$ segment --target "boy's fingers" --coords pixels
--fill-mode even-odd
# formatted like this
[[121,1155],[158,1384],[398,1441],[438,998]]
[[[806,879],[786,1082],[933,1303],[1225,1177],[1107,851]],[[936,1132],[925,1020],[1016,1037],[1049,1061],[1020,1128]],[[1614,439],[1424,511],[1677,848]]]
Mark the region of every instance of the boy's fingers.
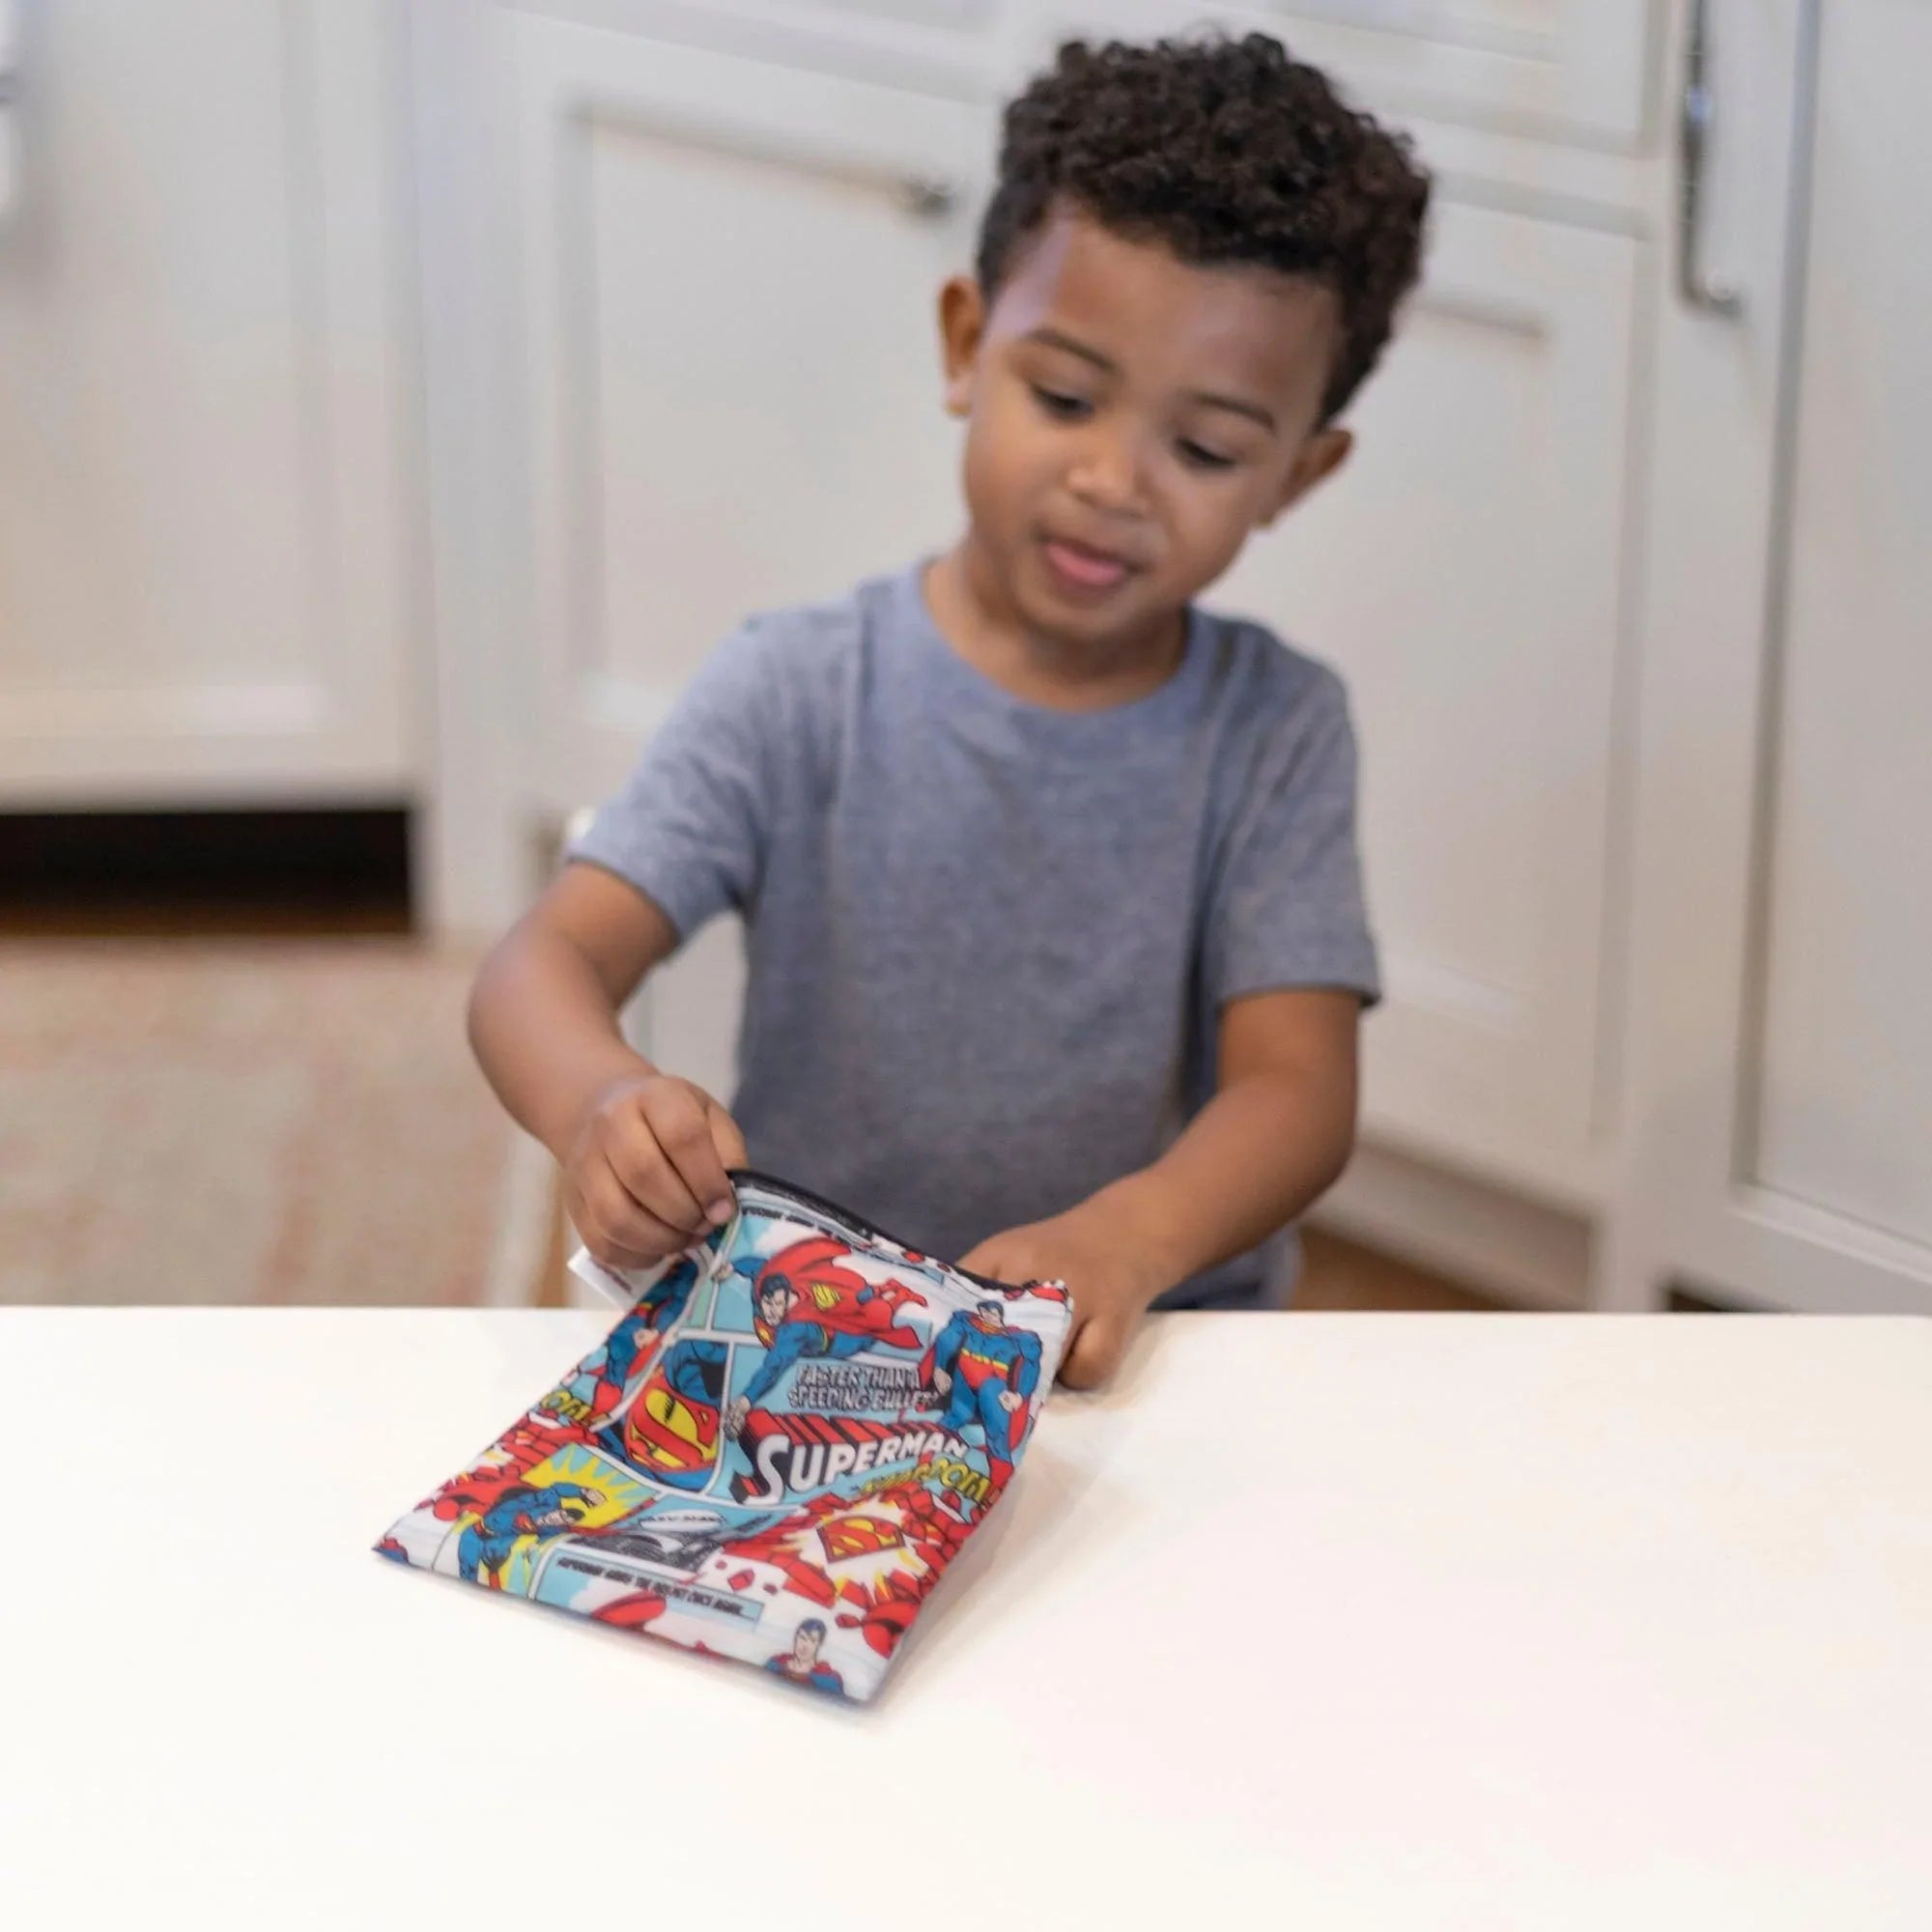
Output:
[[1007,1270],[1016,1264],[1017,1258],[1009,1259],[1009,1253],[1002,1239],[998,1236],[978,1245],[958,1264],[961,1270],[997,1281],[1009,1281],[1016,1278]]
[[1060,1368],[1059,1379],[1071,1389],[1092,1389],[1105,1382],[1117,1369],[1124,1348],[1125,1334],[1122,1325],[1111,1318],[1099,1317],[1081,1324]]
[[597,1261],[607,1267],[620,1271],[642,1269],[654,1264],[651,1259],[611,1239],[579,1203],[571,1217],[572,1223],[586,1248]]
[[645,1253],[615,1240],[591,1222],[578,1228],[585,1246],[594,1257],[607,1267],[620,1271],[643,1271],[657,1266],[662,1257]]
[[641,1205],[608,1162],[582,1181],[580,1192],[595,1229],[613,1248],[637,1257],[625,1265],[649,1265],[691,1245],[692,1233],[672,1225]]
[[567,1204],[568,1218],[583,1244],[598,1262],[609,1267],[619,1269],[639,1267],[649,1264],[639,1252],[612,1238],[581,1187],[573,1186]]
[[713,1143],[723,1167],[727,1170],[748,1168],[750,1164],[749,1152],[742,1133],[728,1112],[715,1100],[710,1100],[707,1109],[707,1120]]
[[680,1172],[678,1153],[666,1138],[676,1133],[675,1126],[662,1125],[640,1109],[628,1111],[611,1123],[606,1150],[617,1179],[642,1209],[680,1232],[685,1242],[697,1238],[708,1225],[701,1202],[709,1197],[696,1195]]
[[674,1174],[680,1191],[690,1197],[692,1229],[701,1234],[714,1223],[714,1209],[724,1208],[727,1214],[733,1195],[713,1137],[707,1100],[689,1085],[668,1083],[653,1090],[644,1110],[649,1127]]
[[704,1216],[695,1206],[687,1189],[661,1151],[649,1156],[619,1157],[611,1162],[617,1179],[635,1213],[667,1230],[680,1248],[701,1237],[706,1226]]

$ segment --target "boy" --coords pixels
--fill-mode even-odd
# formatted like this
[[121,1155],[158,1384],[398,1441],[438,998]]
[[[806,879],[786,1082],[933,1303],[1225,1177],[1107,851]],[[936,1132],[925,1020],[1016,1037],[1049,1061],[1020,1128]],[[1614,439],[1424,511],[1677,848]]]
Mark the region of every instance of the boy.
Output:
[[[1378,992],[1354,848],[1354,745],[1340,681],[1255,626],[1208,615],[1194,603],[1245,544],[1344,462],[1351,440],[1335,419],[1376,361],[1417,269],[1429,185],[1402,146],[1265,37],[1069,47],[1010,106],[974,274],[940,294],[946,407],[965,423],[966,530],[945,555],[829,604],[756,619],[718,648],[556,881],[486,961],[472,997],[471,1039],[497,1093],[563,1165],[572,1218],[593,1253],[615,1267],[648,1265],[729,1218],[729,1169],[751,1163],[840,1202],[912,1244],[1002,1280],[1065,1279],[1080,1323],[1062,1373],[1076,1387],[1105,1379],[1149,1306],[1263,1306],[1281,1271],[1282,1231],[1339,1175],[1353,1143],[1358,1013]],[[638,982],[704,920],[730,907],[745,913],[750,975],[734,1111],[627,1047],[615,1015]]]

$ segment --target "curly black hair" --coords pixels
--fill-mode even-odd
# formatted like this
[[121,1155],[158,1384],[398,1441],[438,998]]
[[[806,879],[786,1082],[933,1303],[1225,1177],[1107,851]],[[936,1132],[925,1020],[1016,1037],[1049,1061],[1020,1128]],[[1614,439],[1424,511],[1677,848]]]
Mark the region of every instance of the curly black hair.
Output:
[[1117,233],[1161,242],[1181,260],[1205,266],[1259,265],[1320,281],[1335,291],[1341,309],[1342,342],[1324,397],[1324,417],[1337,415],[1373,369],[1390,334],[1395,308],[1418,276],[1430,184],[1405,138],[1343,102],[1321,71],[1292,59],[1280,43],[1264,34],[1162,40],[1150,44],[1071,43],[1006,109],[997,186],[982,220],[976,265],[980,285],[990,300],[1024,244],[1044,225],[1057,203],[1069,202]]

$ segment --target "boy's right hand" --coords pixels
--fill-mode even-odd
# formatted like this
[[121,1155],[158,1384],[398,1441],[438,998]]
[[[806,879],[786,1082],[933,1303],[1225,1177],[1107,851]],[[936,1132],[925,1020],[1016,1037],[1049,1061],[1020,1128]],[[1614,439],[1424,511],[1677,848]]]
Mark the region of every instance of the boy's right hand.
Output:
[[726,1170],[747,1165],[745,1140],[724,1106],[690,1081],[648,1070],[610,1082],[590,1097],[561,1155],[569,1215],[592,1256],[609,1267],[645,1268],[686,1249],[730,1219],[736,1205]]

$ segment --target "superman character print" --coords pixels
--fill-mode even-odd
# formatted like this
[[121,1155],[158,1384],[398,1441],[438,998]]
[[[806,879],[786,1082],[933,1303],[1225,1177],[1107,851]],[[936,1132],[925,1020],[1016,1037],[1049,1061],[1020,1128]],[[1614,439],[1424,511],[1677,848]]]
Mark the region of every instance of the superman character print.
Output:
[[766,1176],[738,1174],[735,1219],[701,1245],[653,1270],[615,1274],[580,1252],[573,1269],[628,1306],[603,1343],[464,1471],[397,1521],[377,1547],[386,1557],[752,1664],[801,1685],[862,1702],[875,1693],[926,1596],[1002,1493],[1022,1458],[1069,1335],[1071,1309],[1064,1287],[995,1285],[902,1246],[840,1208]]

